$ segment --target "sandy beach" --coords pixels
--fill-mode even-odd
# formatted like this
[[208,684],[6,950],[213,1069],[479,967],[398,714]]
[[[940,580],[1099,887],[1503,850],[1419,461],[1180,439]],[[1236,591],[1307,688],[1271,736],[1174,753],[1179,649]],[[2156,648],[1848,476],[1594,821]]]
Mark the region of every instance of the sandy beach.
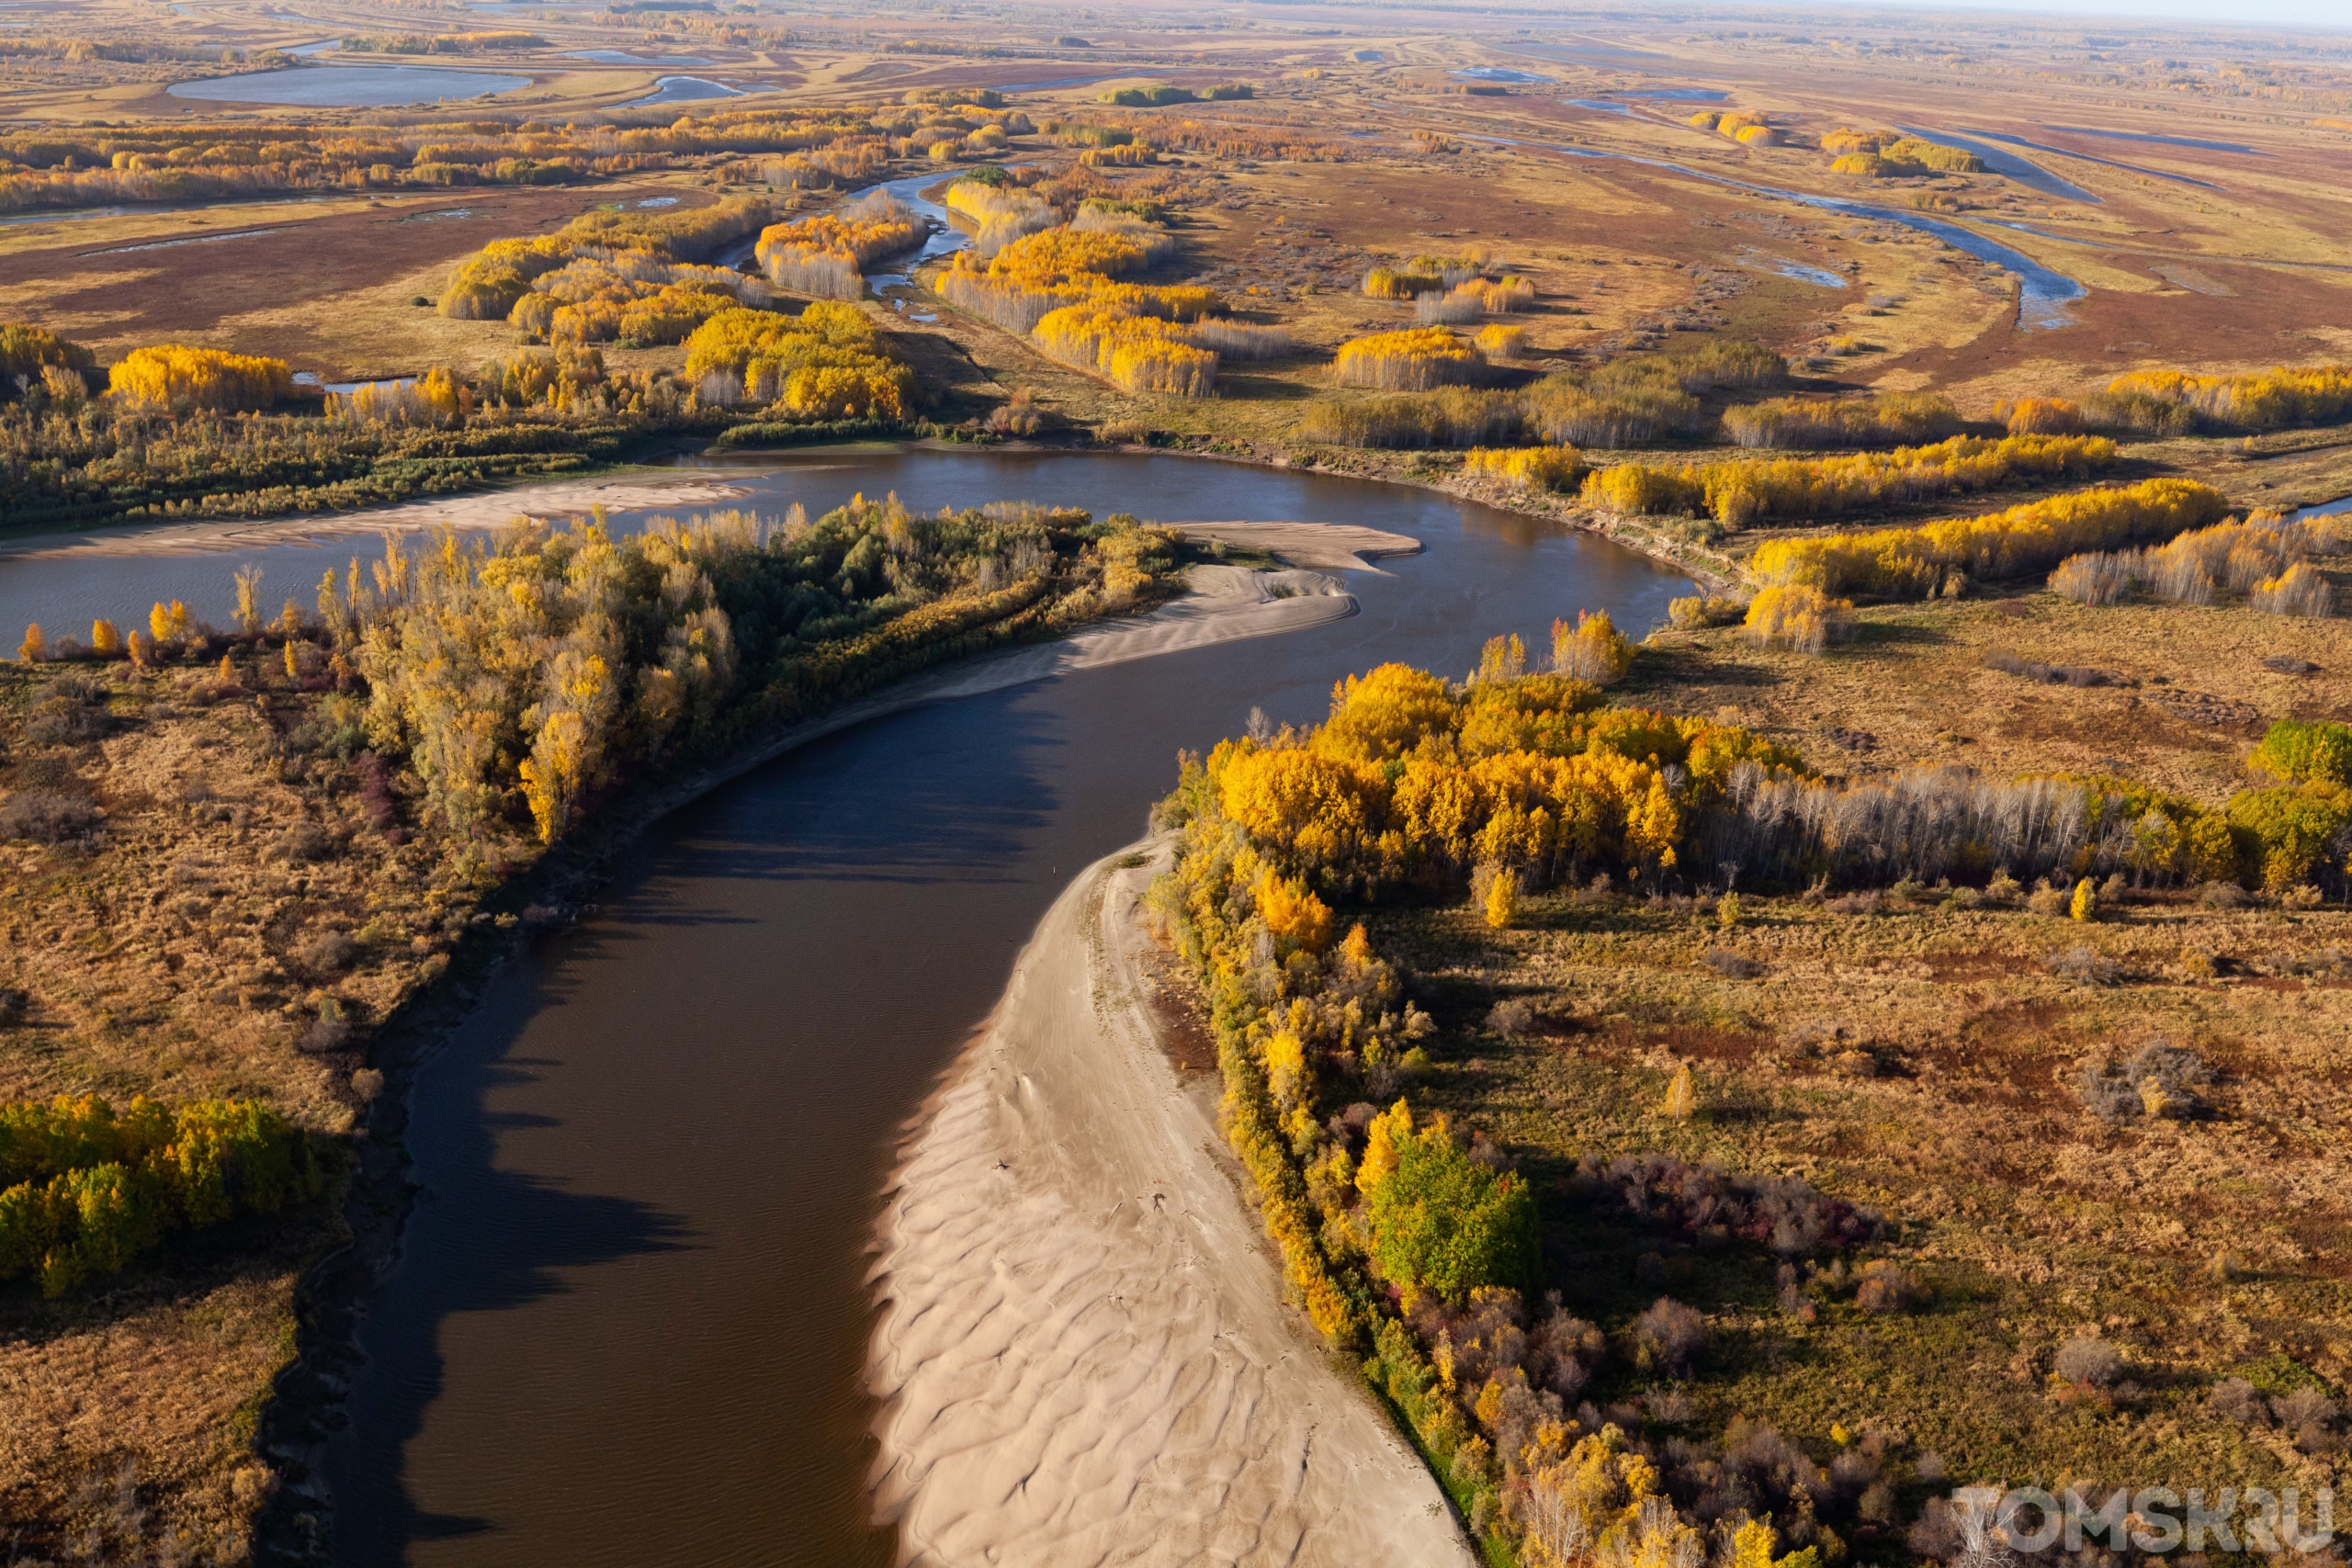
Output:
[[911,1134],[882,1224],[876,1282],[882,1303],[869,1377],[887,1411],[878,1425],[877,1508],[899,1525],[904,1560],[918,1564],[1134,1564],[1465,1565],[1473,1563],[1436,1485],[1373,1401],[1282,1299],[1280,1269],[1217,1138],[1213,1078],[1184,1085],[1159,1046],[1140,967],[1139,898],[1153,868],[1121,866],[1114,856],[1087,870],[1055,903],[1022,955],[1003,1000]]
[[659,508],[689,511],[733,506],[751,493],[740,485],[692,474],[673,477],[626,473],[426,499],[348,512],[225,523],[214,519],[175,524],[118,525],[89,534],[38,536],[0,545],[0,555],[33,558],[67,555],[143,556],[227,552],[343,538],[419,533],[445,525],[466,531],[499,527],[526,513],[545,518],[584,516],[599,504],[613,512]]
[[1353,525],[1288,521],[1261,522],[1187,522],[1171,525],[1196,541],[1216,541],[1272,554],[1296,567],[1327,570],[1380,571],[1372,562],[1383,557],[1418,553],[1422,547],[1420,542],[1408,536]]

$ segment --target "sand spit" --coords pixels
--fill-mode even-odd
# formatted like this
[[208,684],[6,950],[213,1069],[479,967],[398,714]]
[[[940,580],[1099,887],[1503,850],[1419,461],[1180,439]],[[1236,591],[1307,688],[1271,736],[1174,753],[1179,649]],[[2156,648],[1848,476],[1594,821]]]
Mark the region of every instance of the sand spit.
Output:
[[1219,1149],[1209,1090],[1187,1091],[1157,1045],[1139,967],[1138,899],[1151,872],[1102,862],[1080,876],[1050,909],[1019,961],[1005,998],[910,1142],[884,1221],[876,1279],[884,1302],[869,1375],[888,1408],[878,1424],[877,1509],[899,1524],[904,1561],[932,1568],[967,1564],[1275,1564],[1421,1568],[1473,1563],[1433,1482],[1364,1391],[1350,1382],[1300,1317],[1282,1304],[1280,1269]]
[[83,555],[141,557],[227,552],[383,535],[421,533],[444,525],[466,532],[501,526],[524,514],[546,518],[584,516],[599,504],[612,511],[727,507],[740,502],[751,493],[741,486],[698,477],[669,479],[624,474],[417,501],[347,512],[239,522],[208,521],[109,528],[102,533],[74,536],[40,536],[0,545],[0,556],[33,558]]
[[1409,536],[1358,525],[1296,522],[1186,522],[1173,525],[1193,539],[1214,540],[1272,554],[1296,567],[1329,570],[1380,571],[1370,563],[1380,557],[1419,553],[1423,546]]

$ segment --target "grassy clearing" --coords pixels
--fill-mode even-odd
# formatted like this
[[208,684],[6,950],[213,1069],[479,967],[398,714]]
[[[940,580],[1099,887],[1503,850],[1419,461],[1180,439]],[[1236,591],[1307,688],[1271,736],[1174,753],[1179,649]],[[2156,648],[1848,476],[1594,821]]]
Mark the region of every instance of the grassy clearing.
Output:
[[[1830,1427],[1880,1428],[1963,1478],[2269,1483],[2337,1474],[2332,1443],[2299,1452],[2289,1433],[2236,1426],[2208,1408],[2211,1382],[2282,1355],[2339,1385],[2352,1373],[2352,1220],[2344,1138],[2352,1111],[2352,995],[2336,964],[2352,933],[2344,912],[2213,911],[2182,897],[2132,902],[2092,926],[2025,912],[1946,909],[1934,891],[1876,914],[1842,913],[1795,899],[1743,900],[1739,924],[1724,931],[1703,906],[1561,895],[1526,901],[1517,928],[1495,933],[1468,908],[1386,912],[1374,923],[1374,945],[1412,966],[1452,1049],[1420,1090],[1430,1103],[1511,1148],[1545,1201],[1547,1268],[1573,1310],[1615,1331],[1663,1292],[1707,1310],[1713,1346],[1688,1387],[1693,1416],[1663,1427],[1713,1432],[1740,1413],[1831,1452]],[[1891,1223],[1880,1254],[1901,1261],[1929,1291],[1928,1304],[1909,1314],[1868,1313],[1854,1303],[1852,1266],[1809,1271],[1784,1305],[1767,1249],[1674,1235],[1564,1201],[1578,1159],[1661,1153],[1740,1171],[1798,1174],[1829,1195],[1878,1207]],[[2082,1060],[2154,1038],[2190,1046],[2215,1069],[2209,1120],[2105,1122],[2086,1110],[2075,1087]],[[2135,1392],[2074,1390],[2051,1377],[2056,1347],[2087,1330],[2123,1347]],[[2086,946],[2117,967],[2113,984],[2088,983],[2048,960]],[[1681,1122],[1662,1110],[1669,1078],[1691,1066],[1702,1110]],[[1532,1027],[1504,1040],[1482,1021],[1503,998],[1531,1004]],[[1648,1383],[1621,1368],[1593,1397],[1632,1404]],[[1752,978],[1727,977],[1702,961],[1719,949],[1758,966]]]

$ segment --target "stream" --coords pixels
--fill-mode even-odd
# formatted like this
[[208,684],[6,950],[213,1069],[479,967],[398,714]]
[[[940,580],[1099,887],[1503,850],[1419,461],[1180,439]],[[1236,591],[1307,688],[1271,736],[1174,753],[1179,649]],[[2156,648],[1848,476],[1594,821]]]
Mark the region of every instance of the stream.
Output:
[[1754,184],[1667,161],[1575,145],[1480,136],[1467,140],[1547,152],[1580,158],[1625,163],[1668,171],[1724,186],[1787,200],[1847,216],[1894,223],[1930,234],[1967,254],[2007,270],[2019,279],[2018,325],[2021,332],[2049,330],[2073,324],[2065,306],[2087,292],[2082,284],[2031,259],[2024,254],[1955,224],[1912,210]]

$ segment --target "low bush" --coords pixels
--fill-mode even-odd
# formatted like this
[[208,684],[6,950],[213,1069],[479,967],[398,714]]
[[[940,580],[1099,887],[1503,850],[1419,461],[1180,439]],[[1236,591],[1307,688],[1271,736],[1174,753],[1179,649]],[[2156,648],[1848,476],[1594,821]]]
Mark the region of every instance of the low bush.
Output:
[[1437,446],[1479,446],[1520,434],[1522,418],[1517,402],[1508,392],[1463,387],[1448,387],[1423,393],[1404,393],[1353,400],[1321,400],[1309,406],[1298,431],[1303,440],[1362,447],[1416,448]]
[[2111,1343],[2093,1336],[2077,1336],[2061,1344],[2053,1358],[2052,1371],[2063,1381],[2105,1389],[2120,1379],[2124,1366],[2123,1358]]
[[2086,1107],[2107,1122],[2141,1118],[2181,1120],[2201,1113],[2205,1106],[2200,1092],[2211,1081],[2211,1071],[2194,1051],[2154,1040],[2120,1064],[2103,1056],[2085,1063],[2077,1083]]
[[1706,1347],[1707,1330],[1704,1317],[1695,1309],[1662,1296],[1634,1321],[1635,1364],[1642,1369],[1679,1377],[1688,1374]]

